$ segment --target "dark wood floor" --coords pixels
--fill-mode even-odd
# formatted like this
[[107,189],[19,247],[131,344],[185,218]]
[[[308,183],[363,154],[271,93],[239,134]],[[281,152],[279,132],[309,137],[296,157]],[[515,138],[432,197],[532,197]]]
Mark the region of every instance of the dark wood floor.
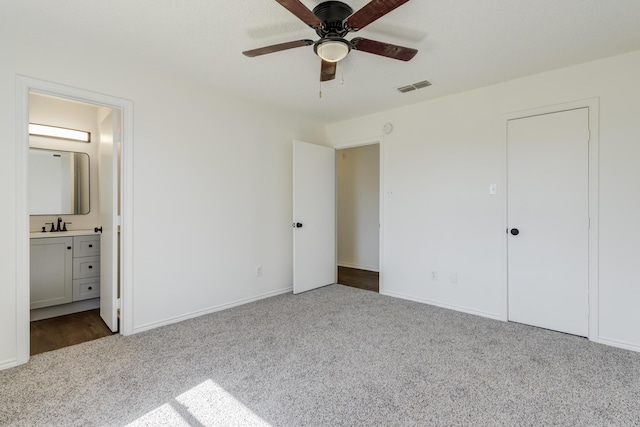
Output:
[[343,285],[357,288],[377,292],[379,292],[379,273],[377,272],[338,266],[338,283]]
[[112,335],[111,331],[104,323],[100,317],[98,309],[57,317],[31,322],[31,336],[30,334],[31,355],[33,355],[53,350]]

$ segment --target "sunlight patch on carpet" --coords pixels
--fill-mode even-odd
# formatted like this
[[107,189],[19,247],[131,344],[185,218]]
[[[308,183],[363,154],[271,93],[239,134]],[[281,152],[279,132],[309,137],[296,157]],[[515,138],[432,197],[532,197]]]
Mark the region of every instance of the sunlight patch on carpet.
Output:
[[255,426],[266,427],[271,425],[253,412],[241,402],[213,381],[209,379],[181,394],[171,401],[153,410],[134,421],[128,426],[186,426],[190,427],[219,425],[230,426]]

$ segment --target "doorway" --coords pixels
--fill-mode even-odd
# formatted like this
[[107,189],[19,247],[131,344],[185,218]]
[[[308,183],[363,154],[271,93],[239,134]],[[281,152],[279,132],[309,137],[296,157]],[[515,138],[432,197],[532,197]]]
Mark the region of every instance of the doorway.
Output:
[[593,132],[597,102],[570,103],[564,107],[549,108],[507,119],[507,287],[507,306],[508,320],[581,336],[593,338],[597,333],[597,294],[593,292],[597,287],[597,144],[597,136]]
[[[106,239],[97,231],[102,229],[102,212],[109,211],[108,215],[119,215],[104,196],[114,191],[119,194],[117,181],[113,181],[108,163],[103,162],[105,148],[113,151],[113,143],[105,144],[107,138],[112,141],[112,129],[103,130],[102,121],[120,111],[97,105],[33,92],[29,94],[29,123],[39,127],[32,130],[30,125],[28,167],[29,174],[28,195],[30,210],[30,342],[32,355],[107,336],[118,331],[117,319],[103,318],[109,316],[109,282],[115,279],[114,286],[119,286],[117,278],[105,277],[105,269],[119,264],[117,257],[101,251]],[[56,135],[70,128],[81,134]],[[120,161],[114,159],[115,171]]]
[[337,271],[338,283],[379,293],[380,237],[380,143],[368,144],[364,145],[336,150],[336,185],[337,215]]
[[359,142],[346,143],[334,148],[293,140],[293,292],[296,294],[338,282],[337,232],[337,193],[336,150],[373,145],[379,154],[378,178],[367,184],[378,186],[378,203],[377,214],[367,213],[375,218],[369,235],[373,236],[373,244],[377,246],[378,258],[376,263],[358,264],[350,262],[347,268],[360,267],[354,270],[368,271],[375,275],[378,283],[378,292],[384,293],[384,278],[381,271],[383,252],[383,202],[380,196],[383,166],[383,141],[379,139],[369,139]]
[[[16,364],[28,362],[30,351],[30,331],[31,315],[30,244],[33,239],[32,231],[41,232],[42,218],[32,221],[29,199],[29,129],[31,96],[35,94],[51,99],[62,99],[72,103],[93,105],[102,119],[114,111],[121,120],[118,128],[123,138],[110,141],[114,152],[119,142],[123,143],[121,148],[122,172],[112,175],[121,182],[112,186],[120,189],[120,215],[115,211],[106,217],[99,213],[91,218],[73,214],[57,216],[56,229],[58,223],[67,223],[67,230],[83,231],[80,239],[76,242],[77,233],[59,234],[55,238],[71,242],[79,248],[78,256],[83,258],[78,264],[78,288],[71,287],[62,291],[66,298],[75,291],[90,297],[79,303],[84,304],[94,299],[96,290],[89,282],[94,280],[96,265],[95,251],[99,250],[104,257],[99,260],[101,271],[113,271],[112,280],[103,280],[100,273],[100,287],[111,289],[113,298],[104,298],[101,291],[99,306],[101,317],[114,319],[119,312],[119,324],[105,320],[111,331],[118,331],[124,335],[131,334],[132,326],[129,305],[131,298],[131,235],[127,226],[132,215],[132,161],[133,137],[132,128],[133,106],[131,101],[21,76],[17,76],[16,151],[17,210],[16,229],[19,237],[16,244],[17,264],[16,298],[17,310],[16,323],[17,351]],[[113,252],[104,250],[100,245],[107,240],[113,240]],[[112,230],[111,237],[105,239],[105,234],[99,235],[95,228]],[[89,229],[97,235],[91,235],[88,241],[84,238]],[[74,246],[67,244],[68,253],[72,255]],[[88,311],[99,307],[85,307]],[[65,275],[68,269],[60,268]],[[109,311],[113,316],[104,316]],[[118,282],[121,286],[118,296]],[[100,145],[104,142],[101,138]]]

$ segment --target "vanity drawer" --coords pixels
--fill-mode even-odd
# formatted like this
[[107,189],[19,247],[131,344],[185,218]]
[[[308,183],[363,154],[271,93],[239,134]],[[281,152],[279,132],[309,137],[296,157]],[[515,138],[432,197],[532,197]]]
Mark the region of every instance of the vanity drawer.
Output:
[[73,243],[73,254],[74,258],[81,257],[96,256],[100,254],[100,235],[86,235],[84,236],[75,236]]
[[73,261],[73,276],[74,280],[79,279],[93,277],[99,277],[100,273],[100,256],[96,256],[92,257],[74,258]]
[[82,300],[100,297],[100,281],[98,276],[97,278],[77,279],[73,280],[73,301],[77,301]]

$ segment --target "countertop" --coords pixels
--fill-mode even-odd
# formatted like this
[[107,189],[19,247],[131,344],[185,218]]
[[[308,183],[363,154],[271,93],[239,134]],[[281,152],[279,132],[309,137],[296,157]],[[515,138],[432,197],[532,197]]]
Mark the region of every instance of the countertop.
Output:
[[92,230],[89,229],[85,230],[74,230],[58,232],[30,232],[30,239],[44,238],[65,237],[86,235],[90,235],[99,234]]

